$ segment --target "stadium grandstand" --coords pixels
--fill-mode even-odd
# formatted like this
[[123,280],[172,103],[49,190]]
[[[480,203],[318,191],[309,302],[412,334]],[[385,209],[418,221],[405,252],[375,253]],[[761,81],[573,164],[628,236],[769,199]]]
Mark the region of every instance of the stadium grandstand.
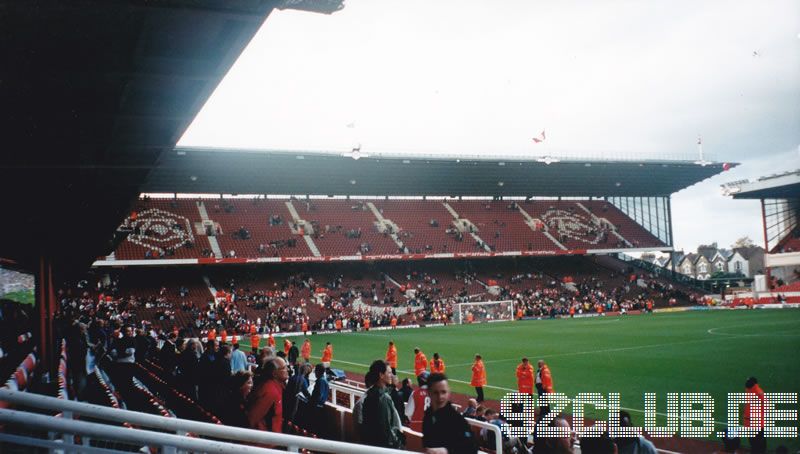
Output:
[[766,302],[800,301],[800,226],[798,222],[800,215],[800,170],[760,177],[754,181],[746,180],[731,182],[722,185],[724,193],[735,199],[760,200],[763,231],[764,248],[768,252],[765,257],[765,279],[754,285],[755,294],[743,292],[738,299],[751,298]]
[[[503,430],[501,399],[506,392],[574,395],[595,386],[610,396],[620,390],[635,395],[620,406],[643,425],[642,391],[687,391],[699,383],[720,403],[711,413],[710,429],[717,428],[727,409],[722,401],[729,386],[719,376],[740,374],[740,365],[725,360],[761,358],[779,371],[770,376],[772,390],[794,387],[798,368],[780,361],[796,353],[796,317],[760,311],[711,311],[719,308],[707,291],[678,278],[639,267],[629,255],[674,250],[671,196],[737,164],[647,158],[626,160],[415,155],[323,151],[216,149],[175,145],[260,26],[276,8],[332,15],[344,7],[342,0],[164,0],[164,1],[0,3],[5,68],[0,69],[0,120],[4,126],[5,158],[0,186],[6,215],[0,237],[0,452],[428,453],[434,436],[460,436],[464,449],[449,452],[579,452],[567,434],[565,451],[535,434],[510,438]],[[775,178],[789,183],[743,185],[734,197],[762,198],[770,267],[775,271],[797,255],[797,172]],[[695,438],[632,439],[638,445],[663,454],[709,452],[722,446],[711,431]],[[434,411],[450,411],[462,430],[436,432]],[[425,383],[454,390],[448,402],[432,404]],[[777,336],[762,344],[760,335],[747,330],[778,325]],[[572,414],[558,415],[552,424],[573,423]],[[587,412],[587,419],[600,420],[604,412]],[[372,429],[390,427],[384,440]],[[536,407],[543,419],[551,407]]]

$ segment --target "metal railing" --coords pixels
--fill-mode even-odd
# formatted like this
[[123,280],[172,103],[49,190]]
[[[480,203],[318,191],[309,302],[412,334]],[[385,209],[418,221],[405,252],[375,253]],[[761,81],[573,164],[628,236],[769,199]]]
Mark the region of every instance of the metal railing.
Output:
[[[365,390],[351,385],[345,385],[341,383],[331,382],[330,385],[333,404],[337,407],[341,407],[336,403],[339,393],[347,395],[351,407],[347,410],[352,410],[355,404],[355,400],[356,396],[360,396]],[[474,429],[484,429],[494,433],[495,446],[493,450],[497,453],[503,453],[503,448],[502,442],[504,437],[499,427],[493,424],[469,418],[466,418],[467,423]],[[421,436],[420,432],[416,432],[409,428],[404,426],[403,431],[408,434]]]
[[[9,425],[22,425],[27,430],[38,430],[50,432],[49,439],[11,433],[7,430],[0,434],[0,440],[20,445],[42,447],[68,452],[110,452],[106,449],[93,447],[89,444],[92,436],[97,440],[120,441],[151,447],[158,447],[166,454],[188,451],[226,453],[266,453],[287,452],[258,446],[285,446],[289,452],[298,452],[303,449],[329,453],[376,454],[398,454],[411,452],[336,441],[254,430],[153,415],[27,393],[0,389],[0,401],[6,401],[18,407],[27,407],[64,413],[62,418],[21,411],[0,409],[0,422]],[[102,423],[72,420],[78,415],[106,422]],[[110,425],[107,422],[132,424],[138,428],[127,428]],[[217,440],[186,437],[187,433],[213,438]],[[80,444],[76,444],[76,438],[70,435],[81,435]]]

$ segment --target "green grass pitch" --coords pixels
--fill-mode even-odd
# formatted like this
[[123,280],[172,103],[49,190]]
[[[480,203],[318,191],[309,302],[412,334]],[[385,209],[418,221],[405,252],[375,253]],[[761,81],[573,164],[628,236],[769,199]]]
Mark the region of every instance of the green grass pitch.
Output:
[[[574,398],[579,392],[621,393],[621,407],[630,411],[637,425],[643,425],[644,392],[653,392],[658,394],[658,412],[666,412],[666,392],[708,392],[715,400],[714,419],[722,423],[727,420],[727,392],[744,392],[744,382],[748,376],[755,375],[766,392],[800,392],[800,310],[756,310],[752,311],[703,311],[632,316],[578,319],[538,320],[455,326],[310,336],[313,355],[318,358],[326,341],[332,342],[335,351],[332,366],[363,374],[372,360],[384,358],[388,341],[393,340],[398,347],[398,374],[411,377],[413,369],[413,348],[420,347],[430,359],[437,351],[446,363],[447,373],[455,392],[475,395],[469,384],[474,353],[482,354],[486,366],[489,386],[485,390],[487,399],[498,399],[516,387],[515,369],[522,356],[526,356],[533,362],[543,358],[550,366],[556,391]],[[798,440],[781,440],[790,447],[800,447]],[[587,408],[587,416],[606,417]],[[777,447],[778,441],[770,441],[770,446]],[[293,338],[301,345],[303,337]]]

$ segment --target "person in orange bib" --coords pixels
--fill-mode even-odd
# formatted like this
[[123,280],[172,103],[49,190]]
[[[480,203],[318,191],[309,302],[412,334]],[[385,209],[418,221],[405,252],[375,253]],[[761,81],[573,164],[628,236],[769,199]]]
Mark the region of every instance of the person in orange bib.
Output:
[[438,353],[434,353],[433,358],[430,364],[430,370],[432,374],[435,373],[444,374],[446,367],[444,362],[441,358]]
[[273,336],[272,332],[270,332],[267,339],[267,345],[270,347],[275,348],[276,344],[275,340]]
[[216,331],[214,328],[212,328],[208,331],[207,340],[210,341],[215,341],[216,339],[217,332]]
[[523,318],[524,314],[523,310],[521,308],[517,310],[516,314],[516,318],[517,320],[521,320]]
[[308,331],[308,323],[304,321],[301,326],[301,331],[302,331],[304,335],[306,335]]
[[368,318],[364,318],[363,323],[363,327],[365,331],[369,331],[370,325],[370,319]]
[[227,338],[228,338],[226,329],[224,328],[222,328],[220,332],[221,342],[222,344],[226,344],[227,342]]
[[466,318],[466,323],[470,324],[473,323],[474,319],[472,312],[468,312]]
[[251,350],[253,354],[257,354],[258,352],[260,340],[260,335],[256,334],[251,334],[250,338]]
[[518,385],[518,392],[521,393],[532,395],[534,386],[534,370],[527,357],[523,357],[521,362],[517,367],[516,374]]
[[390,341],[386,354],[386,361],[391,366],[393,375],[396,375],[397,361],[397,350],[395,346],[393,341]]
[[342,321],[341,319],[337,319],[335,322],[335,328],[337,332],[341,332],[343,326]]
[[292,345],[291,340],[290,342],[288,338],[284,338],[284,352],[287,357],[290,349],[291,349]]
[[759,403],[753,406],[749,403],[745,403],[743,411],[743,426],[749,428],[758,427],[760,430],[756,435],[748,438],[751,448],[751,453],[765,453],[767,448],[764,436],[765,418],[765,394],[760,386],[756,377],[749,377],[745,384],[745,391],[747,395],[755,395]]
[[427,358],[423,352],[419,348],[415,348],[414,350],[415,356],[414,361],[415,367],[414,365],[415,375],[417,377],[427,370],[428,366],[428,362]]
[[333,358],[333,348],[330,342],[326,342],[326,345],[322,353],[321,362],[326,369],[326,370],[330,368],[330,364]]
[[305,340],[301,348],[301,357],[306,363],[310,363],[311,349],[311,343],[309,339],[305,339]]
[[554,393],[553,380],[549,368],[543,360],[539,360],[537,364],[538,368],[536,375],[535,383],[537,390],[537,394],[540,396],[546,393]]
[[393,316],[390,321],[390,325],[391,329],[396,329],[397,324],[398,322],[397,318],[394,316]]
[[484,401],[484,395],[483,388],[487,383],[485,367],[480,354],[475,354],[475,361],[472,367],[472,376],[470,385],[474,387],[477,395],[476,399],[479,403]]

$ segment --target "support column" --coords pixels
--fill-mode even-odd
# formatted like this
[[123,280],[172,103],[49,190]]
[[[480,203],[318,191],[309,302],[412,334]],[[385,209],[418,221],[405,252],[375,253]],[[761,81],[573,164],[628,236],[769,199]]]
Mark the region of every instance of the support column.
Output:
[[41,257],[39,261],[39,267],[38,274],[36,278],[36,304],[38,308],[39,318],[38,347],[40,360],[46,365],[48,370],[53,370],[54,361],[55,335],[53,324],[53,317],[56,311],[56,300],[53,275],[53,266],[51,260],[46,257]]
[[[767,223],[765,206],[764,199],[760,199],[762,214],[762,221],[764,233],[764,243],[765,255],[770,253],[768,241]],[[765,262],[764,270],[767,283],[767,291],[771,291],[771,273],[769,267],[766,266],[766,257]]]

